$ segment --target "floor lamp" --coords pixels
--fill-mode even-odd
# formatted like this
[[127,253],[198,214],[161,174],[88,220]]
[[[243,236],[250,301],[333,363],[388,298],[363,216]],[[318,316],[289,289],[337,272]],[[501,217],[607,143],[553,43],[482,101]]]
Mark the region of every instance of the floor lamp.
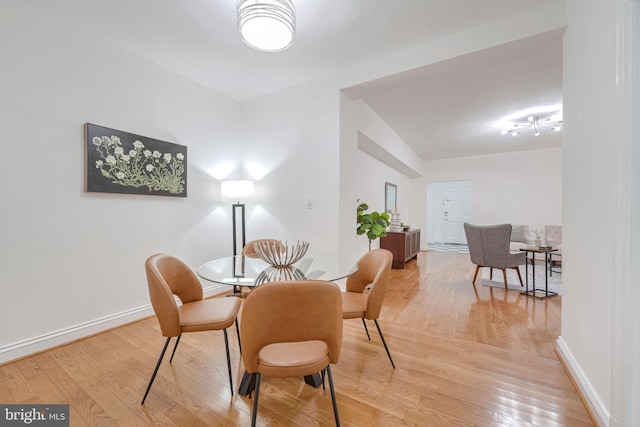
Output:
[[[239,201],[253,195],[254,182],[247,180],[230,180],[221,182],[223,197],[237,200],[237,202],[232,204],[232,223],[233,253],[234,256],[241,254],[246,242],[245,211],[245,204]],[[234,285],[234,293],[239,293],[238,285]],[[234,263],[234,271],[235,269],[235,261]]]

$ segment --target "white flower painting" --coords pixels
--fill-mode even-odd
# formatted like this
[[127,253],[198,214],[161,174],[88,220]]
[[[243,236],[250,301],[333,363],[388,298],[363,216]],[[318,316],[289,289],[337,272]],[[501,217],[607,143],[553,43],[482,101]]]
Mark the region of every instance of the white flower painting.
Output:
[[186,197],[186,147],[180,145],[143,137],[91,124],[87,124],[86,160],[87,164],[87,174],[86,191],[165,195]]

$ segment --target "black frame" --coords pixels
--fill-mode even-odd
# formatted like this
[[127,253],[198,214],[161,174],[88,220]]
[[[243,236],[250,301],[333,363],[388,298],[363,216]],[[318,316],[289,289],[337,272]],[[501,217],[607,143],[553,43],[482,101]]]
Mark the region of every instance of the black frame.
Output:
[[182,145],[159,140],[85,122],[85,168],[84,192],[94,192],[187,197],[187,147]]

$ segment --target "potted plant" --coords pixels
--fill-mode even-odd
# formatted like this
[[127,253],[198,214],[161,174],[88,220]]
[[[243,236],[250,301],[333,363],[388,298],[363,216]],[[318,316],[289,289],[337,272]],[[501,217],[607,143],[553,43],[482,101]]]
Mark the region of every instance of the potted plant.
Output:
[[374,211],[370,213],[366,213],[364,212],[370,208],[366,203],[360,203],[357,208],[357,234],[359,235],[366,234],[369,240],[369,250],[371,250],[371,242],[376,239],[387,235],[387,229],[390,224],[389,215],[386,211],[381,213]]

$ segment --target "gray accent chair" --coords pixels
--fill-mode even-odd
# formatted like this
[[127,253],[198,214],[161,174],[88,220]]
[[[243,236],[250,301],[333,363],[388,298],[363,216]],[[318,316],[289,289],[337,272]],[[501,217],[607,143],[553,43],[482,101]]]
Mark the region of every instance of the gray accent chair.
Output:
[[490,278],[492,278],[493,268],[502,269],[505,289],[508,289],[507,284],[506,268],[510,268],[516,270],[521,286],[524,286],[519,268],[520,265],[524,265],[526,261],[526,256],[524,252],[514,253],[510,252],[510,240],[512,229],[511,224],[506,224],[485,226],[481,226],[465,223],[464,227],[472,263],[476,264],[476,268],[473,280],[474,286],[479,271],[481,267],[490,267]]

